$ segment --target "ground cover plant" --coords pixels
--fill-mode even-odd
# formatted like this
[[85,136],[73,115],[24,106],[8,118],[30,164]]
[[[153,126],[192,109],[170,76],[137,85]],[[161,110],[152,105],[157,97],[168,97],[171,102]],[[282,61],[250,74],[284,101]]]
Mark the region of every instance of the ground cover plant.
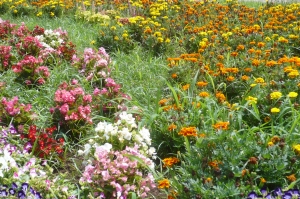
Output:
[[54,1],[4,1],[0,3],[0,71],[0,120],[1,124],[0,177],[0,197],[7,198],[202,198],[298,198],[300,139],[299,88],[300,44],[299,33],[300,3],[277,4],[268,2],[252,7],[233,1],[220,2],[212,1],[147,1]]

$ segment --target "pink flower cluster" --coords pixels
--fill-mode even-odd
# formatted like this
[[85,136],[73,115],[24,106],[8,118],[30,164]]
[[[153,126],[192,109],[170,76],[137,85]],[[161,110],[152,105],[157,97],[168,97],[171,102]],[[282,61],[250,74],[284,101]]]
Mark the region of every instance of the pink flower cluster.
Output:
[[87,80],[91,81],[94,78],[106,78],[110,73],[108,66],[111,61],[109,56],[106,52],[104,48],[100,47],[102,48],[99,48],[98,52],[95,51],[91,48],[86,48],[84,51],[83,57],[81,58],[76,57],[78,56],[73,56],[72,61],[72,65],[78,69],[79,71],[85,75]]
[[[4,123],[8,126],[10,123],[11,121],[14,126],[18,126],[20,124],[28,123],[32,122],[33,118],[32,116],[34,115],[32,111],[31,110],[31,104],[27,104],[19,103],[19,100],[17,96],[16,96],[11,99],[12,100],[8,100],[4,97],[5,98],[2,98],[0,106],[0,121]],[[14,120],[11,119],[15,118],[14,119]]]
[[56,104],[56,106],[52,109],[53,113],[55,111],[59,116],[55,119],[62,120],[61,122],[84,121],[89,123],[92,124],[91,113],[91,108],[89,104],[92,102],[92,96],[89,94],[85,94],[83,88],[79,85],[77,80],[72,80],[71,84],[67,84],[66,82],[62,83],[59,88],[55,93],[55,97],[54,100]]
[[40,42],[36,37],[32,36],[28,35],[30,36],[28,36],[21,38],[20,42],[16,44],[16,46],[18,53],[22,56],[28,54],[36,56],[39,54],[40,50],[42,50],[43,46]]
[[43,60],[39,58],[35,58],[35,57],[31,55],[26,55],[23,60],[20,61],[16,64],[12,66],[12,71],[19,74],[19,80],[24,81],[26,85],[35,84],[36,82],[39,86],[40,85],[44,84],[47,79],[49,78],[50,74],[49,70],[47,66],[40,66],[43,62]]
[[[98,192],[97,187],[103,189],[102,197],[105,196],[105,198],[119,198],[126,199],[130,191],[131,192],[135,192],[139,198],[146,198],[148,193],[156,186],[154,181],[154,177],[149,173],[145,175],[142,173],[146,170],[146,166],[153,167],[153,162],[148,158],[147,158],[140,153],[137,146],[133,148],[127,147],[122,151],[111,151],[106,148],[102,146],[97,146],[94,155],[97,159],[91,164],[86,166],[83,174],[80,180],[81,184],[86,184],[91,186],[89,187],[95,187],[94,194]],[[130,158],[131,156],[136,158],[132,159]],[[140,159],[141,162],[138,162],[137,159]],[[110,190],[114,190],[112,192],[106,190]],[[141,164],[142,161],[145,165],[142,164]]]
[[11,54],[12,47],[10,46],[0,46],[0,65],[3,65],[0,67],[0,71],[2,71],[7,70],[10,63],[10,59],[12,55]]

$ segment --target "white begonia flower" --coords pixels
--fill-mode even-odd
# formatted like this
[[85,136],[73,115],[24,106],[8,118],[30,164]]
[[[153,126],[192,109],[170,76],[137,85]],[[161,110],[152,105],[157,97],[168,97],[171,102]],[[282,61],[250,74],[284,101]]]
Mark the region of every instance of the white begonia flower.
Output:
[[84,147],[85,148],[83,154],[84,152],[85,157],[86,156],[90,153],[92,146],[89,144],[85,144]]
[[151,145],[151,141],[150,134],[149,130],[143,127],[139,132],[139,133],[148,145]]
[[129,130],[129,129],[125,127],[126,128],[122,128],[122,130],[118,132],[122,135],[120,136],[127,140],[131,140],[132,134]]
[[143,138],[139,135],[138,134],[134,136],[134,140],[137,144],[141,144],[143,142]]
[[128,112],[125,111],[121,112],[120,116],[119,114],[120,120],[116,123],[119,124],[120,124],[124,122],[132,129],[133,128],[137,128],[137,123],[136,125],[135,118],[131,115],[133,114],[128,114],[126,113]]
[[150,147],[148,150],[148,155],[153,157],[152,158],[152,159],[156,159],[157,158],[156,154],[157,156],[156,149],[154,147]]
[[96,127],[95,130],[97,132],[104,132],[104,130],[106,126],[108,123],[106,122],[99,122]]

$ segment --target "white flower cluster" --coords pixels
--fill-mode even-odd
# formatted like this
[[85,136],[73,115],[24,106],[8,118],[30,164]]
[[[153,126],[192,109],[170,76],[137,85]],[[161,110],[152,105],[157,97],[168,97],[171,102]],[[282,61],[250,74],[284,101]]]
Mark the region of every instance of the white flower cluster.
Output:
[[45,30],[44,33],[44,35],[39,35],[35,36],[41,43],[45,48],[56,48],[62,44],[63,43],[63,39],[61,39],[60,34],[58,31],[49,30]]
[[5,149],[2,151],[0,151],[0,177],[3,177],[4,176],[3,171],[7,171],[11,169],[12,168],[17,167],[17,164],[14,158],[12,156],[11,158],[10,152]]
[[144,152],[146,156],[151,156],[155,159],[156,152],[155,148],[151,147],[151,141],[150,134],[149,130],[144,127],[139,130],[137,124],[133,115],[128,113],[124,111],[119,116],[119,120],[115,123],[102,122],[98,123],[95,129],[98,139],[103,142],[111,142],[113,145],[119,142],[122,146],[133,146],[138,145],[140,150]]

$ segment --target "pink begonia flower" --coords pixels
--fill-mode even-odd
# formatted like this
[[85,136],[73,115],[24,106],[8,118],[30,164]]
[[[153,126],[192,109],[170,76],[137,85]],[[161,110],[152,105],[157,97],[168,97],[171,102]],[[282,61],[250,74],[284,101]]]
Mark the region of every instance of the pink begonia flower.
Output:
[[108,90],[105,88],[103,88],[100,92],[101,95],[104,95],[108,93]]
[[57,102],[59,102],[71,104],[74,102],[75,102],[76,99],[69,91],[65,90],[57,90],[55,93],[55,99],[53,99]]
[[78,84],[78,80],[74,79],[72,79],[71,82],[72,85],[77,85]]
[[92,101],[92,97],[89,93],[88,95],[84,95],[83,98],[84,102],[89,103],[93,102]]
[[69,109],[69,105],[66,103],[62,105],[59,109],[60,113],[64,115],[66,115],[68,113]]
[[101,59],[97,61],[95,65],[97,67],[101,66],[102,67],[107,67],[108,65],[108,64],[107,60],[103,59]]
[[83,88],[79,87],[77,87],[70,91],[70,92],[73,96],[77,96],[84,95],[84,91]]
[[116,85],[115,81],[111,78],[106,78],[105,80],[107,88],[108,87],[114,87]]
[[93,95],[99,95],[101,93],[100,89],[99,89],[96,87],[93,92]]
[[39,78],[37,82],[40,86],[41,85],[45,84],[45,82],[46,82],[44,78]]
[[31,104],[28,104],[24,106],[24,110],[25,112],[29,112],[31,110],[32,106]]
[[110,171],[106,170],[101,172],[102,178],[104,181],[108,181],[109,180],[111,176],[110,177],[109,172]]
[[44,77],[49,77],[50,75],[49,68],[46,66],[42,66],[38,67],[36,70],[35,68],[35,73],[41,74],[39,73],[42,72],[41,76],[42,75]]

